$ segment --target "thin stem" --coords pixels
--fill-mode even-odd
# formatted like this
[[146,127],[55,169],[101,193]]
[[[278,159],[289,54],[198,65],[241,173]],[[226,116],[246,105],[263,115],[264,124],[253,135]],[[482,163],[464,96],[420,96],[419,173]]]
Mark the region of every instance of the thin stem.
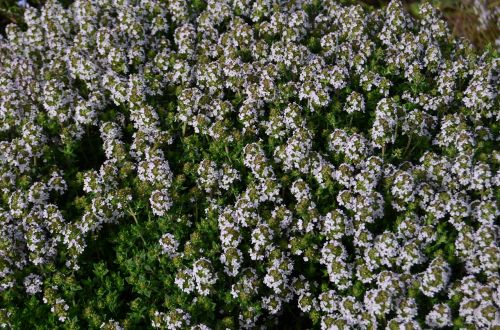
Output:
[[410,153],[414,153],[413,152],[418,145],[419,144],[415,144],[412,149],[411,149],[409,153],[412,154]]
[[232,163],[232,161],[230,157],[227,145],[225,145],[225,149],[226,155],[230,163]]
[[[138,227],[139,225],[135,212],[133,212],[129,207],[128,212],[132,217],[137,225]],[[139,232],[139,235],[144,244],[145,246],[146,244],[146,242],[144,238],[143,237],[141,232]]]
[[408,141],[403,153],[405,156],[406,154],[406,153],[408,150],[410,146],[412,141],[412,136],[414,135],[410,135],[408,139]]

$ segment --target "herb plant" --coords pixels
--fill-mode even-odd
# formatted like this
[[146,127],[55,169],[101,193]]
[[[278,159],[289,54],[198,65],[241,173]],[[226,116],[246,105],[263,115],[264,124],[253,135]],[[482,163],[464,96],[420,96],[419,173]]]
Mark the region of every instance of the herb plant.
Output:
[[383,9],[370,10],[356,3],[312,0],[279,1],[265,0],[77,0],[65,8],[55,0],[48,0],[40,10],[30,7],[24,11],[26,26],[7,25],[5,37],[0,37],[0,326],[9,329],[251,329],[256,328],[313,329],[498,329],[500,325],[500,261],[498,215],[500,154],[499,150],[498,53],[490,46],[481,53],[464,40],[455,38],[430,3],[422,4],[415,19],[395,0]]

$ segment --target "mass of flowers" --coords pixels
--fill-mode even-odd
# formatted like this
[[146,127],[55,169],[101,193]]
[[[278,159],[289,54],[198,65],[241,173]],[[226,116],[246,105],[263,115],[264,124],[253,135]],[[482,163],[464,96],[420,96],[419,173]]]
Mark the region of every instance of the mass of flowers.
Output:
[[25,12],[26,26],[8,25],[0,41],[0,329],[152,329],[500,329],[500,251],[499,244],[500,154],[499,53],[493,46],[481,51],[453,35],[430,2],[420,6],[418,18],[410,15],[398,0],[379,10],[347,1],[289,0],[75,0],[69,6],[50,0],[39,10],[28,6]]

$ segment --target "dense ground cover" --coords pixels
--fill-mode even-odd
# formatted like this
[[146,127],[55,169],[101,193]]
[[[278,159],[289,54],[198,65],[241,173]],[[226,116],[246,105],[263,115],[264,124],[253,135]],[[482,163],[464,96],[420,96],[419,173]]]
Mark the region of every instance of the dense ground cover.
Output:
[[302,328],[418,329],[422,328],[493,329],[500,326],[500,251],[498,245],[499,149],[498,54],[492,45],[479,53],[465,40],[457,40],[431,4],[418,6],[415,20],[397,0],[382,9],[367,10],[364,6],[318,1],[290,1],[279,4],[269,1],[96,1],[78,0],[65,7],[51,0],[40,9],[28,8],[24,14],[25,26],[8,25],[0,46],[0,326],[17,329],[78,328],[135,329],[152,327],[173,329]]
[[[481,49],[490,44],[495,44],[498,50],[500,46],[500,5],[499,0],[438,0],[432,2],[435,7],[439,9],[448,23],[453,34],[467,39]],[[0,33],[3,33],[6,25],[10,23],[15,23],[19,25],[23,25],[23,12],[25,7],[28,6],[39,8],[44,5],[45,0],[0,0]],[[426,1],[413,0],[408,1],[402,1],[407,11],[414,16],[418,17],[419,6]],[[389,2],[386,0],[363,0],[356,3],[378,8],[386,6]],[[60,3],[67,7],[71,2],[71,0],[59,0]],[[345,5],[349,1],[344,1]]]

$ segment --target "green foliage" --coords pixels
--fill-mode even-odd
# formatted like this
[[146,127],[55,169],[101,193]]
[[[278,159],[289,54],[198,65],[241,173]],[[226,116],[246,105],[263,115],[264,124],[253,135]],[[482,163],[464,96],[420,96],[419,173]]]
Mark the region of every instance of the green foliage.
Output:
[[[457,289],[425,291],[421,283],[426,275],[435,282],[433,271],[450,274],[446,281],[458,286],[470,267],[459,254],[459,235],[482,229],[480,221],[467,214],[454,224],[449,214],[441,217],[439,207],[453,198],[461,194],[453,179],[443,178],[439,167],[444,159],[449,172],[454,158],[464,154],[494,174],[499,170],[497,143],[500,126],[494,119],[498,98],[486,99],[492,107],[465,106],[466,89],[482,76],[473,71],[486,67],[495,72],[499,54],[489,46],[481,59],[469,46],[456,43],[448,34],[434,40],[444,62],[459,60],[455,90],[450,91],[450,102],[436,105],[410,96],[437,98],[442,96],[436,70],[429,65],[406,76],[401,64],[390,63],[388,49],[375,34],[383,23],[384,12],[365,5],[351,8],[367,16],[367,42],[374,39],[361,70],[352,69],[344,87],[328,89],[326,104],[300,96],[296,84],[312,81],[322,88],[330,84],[331,72],[321,79],[299,76],[310,63],[306,61],[297,73],[283,62],[269,67],[274,80],[269,103],[251,104],[249,112],[258,110],[256,124],[240,117],[252,88],[235,87],[236,93],[218,80],[216,86],[200,87],[205,93],[196,101],[211,110],[213,101],[227,101],[228,113],[210,127],[215,133],[207,134],[206,116],[194,117],[193,96],[181,97],[194,85],[201,86],[202,81],[174,77],[174,65],[193,64],[194,71],[212,63],[213,57],[236,57],[239,66],[254,65],[257,69],[247,69],[245,85],[256,86],[268,76],[254,73],[262,69],[253,48],[214,45],[213,54],[202,54],[195,61],[189,51],[183,52],[177,32],[183,21],[169,11],[166,29],[160,33],[154,47],[129,62],[117,60],[100,73],[112,75],[89,79],[71,76],[65,62],[48,61],[34,45],[25,54],[40,70],[41,82],[36,99],[26,92],[37,116],[13,116],[14,111],[24,111],[20,105],[8,103],[7,94],[22,94],[17,85],[8,92],[0,90],[1,106],[12,111],[1,112],[0,149],[6,156],[0,155],[1,192],[0,224],[13,227],[21,238],[5,230],[0,241],[0,265],[2,290],[0,294],[0,324],[16,329],[95,329],[114,327],[117,322],[126,329],[149,329],[156,319],[190,317],[191,325],[204,324],[214,329],[239,329],[243,320],[270,328],[299,329],[324,327],[331,313],[318,305],[317,298],[331,291],[339,298],[336,304],[345,303],[340,311],[362,317],[361,307],[375,291],[374,304],[390,300],[396,311],[400,297],[416,300],[415,324],[425,326],[426,318],[436,305],[447,304],[452,314],[452,329],[471,328],[471,322],[458,314],[464,295]],[[89,123],[75,124],[75,118],[63,120],[65,108],[52,99],[42,105],[50,79],[63,84],[54,97],[68,89],[87,101],[99,87],[107,101]],[[223,263],[229,248],[221,238],[224,224],[220,216],[224,210],[248,212],[237,221],[241,252],[241,270],[232,276]],[[383,130],[380,145],[362,140],[360,150],[332,147],[333,133],[340,130],[349,137],[370,138],[381,119],[386,104],[395,118],[396,126]],[[321,29],[313,25],[295,42],[312,57],[319,54],[330,68],[344,60],[338,49],[328,56]],[[442,124],[456,119],[478,137],[465,152],[454,143],[436,143]],[[270,48],[281,40],[257,9],[255,21],[246,16],[238,21]],[[63,29],[67,12],[53,1],[43,8],[62,9],[61,17],[48,18],[43,37],[60,34],[69,45],[80,26],[70,20],[67,32]],[[301,124],[280,136],[264,132],[272,118],[278,118],[277,126],[293,119],[284,115],[292,103],[299,107]],[[403,132],[409,114],[428,105],[436,121],[425,135],[410,132],[426,118],[414,122]],[[500,197],[497,185],[478,184],[466,194],[479,204]],[[406,268],[399,258],[400,248],[413,239],[422,250],[422,259]],[[10,0],[0,0],[0,16],[26,30],[21,19],[22,9]],[[129,25],[127,33],[136,37],[143,26],[112,10],[98,17],[103,32],[117,16]],[[65,181],[64,193],[49,192],[45,201],[25,203],[24,199],[37,199],[36,184],[58,187],[49,179]],[[55,255],[35,264],[37,253],[51,249],[24,247],[33,236],[34,246],[54,237]],[[195,0],[187,2],[185,21],[208,13],[209,2]],[[239,175],[223,189],[209,177],[228,168]],[[30,158],[25,173],[17,161],[25,150],[16,147],[20,140],[39,154]],[[392,321],[400,321],[394,312],[373,316],[379,328],[398,328]],[[327,4],[319,1],[310,1],[302,8],[309,19],[317,18]],[[341,226],[339,238],[325,224],[328,214],[340,209]],[[182,289],[177,278],[182,271],[196,273],[196,289]],[[264,278],[289,271],[284,295]],[[410,180],[435,183],[431,198],[412,195],[419,187]],[[285,159],[296,150],[284,149],[295,142],[299,149],[310,140],[310,146],[296,164]],[[30,82],[31,76],[20,71],[0,78],[0,88],[8,82]],[[347,99],[357,93],[363,96],[363,110],[346,111]],[[25,56],[19,48],[2,50],[1,56],[17,71],[15,54]],[[264,299],[274,295],[284,301],[278,314],[270,313]],[[40,289],[30,294],[24,281],[32,274],[41,274]],[[483,283],[496,283],[491,269],[478,266],[477,279]],[[389,272],[407,286],[401,293],[394,283],[376,283]],[[67,53],[95,51],[95,31],[89,28],[90,42],[82,49],[70,48]],[[345,31],[338,37],[358,51],[362,43]],[[221,33],[231,28],[230,19],[221,20],[210,33]],[[151,92],[134,92],[134,79],[140,76]],[[383,255],[382,247],[396,240],[401,243],[392,255]],[[405,232],[408,218],[422,221],[415,233]],[[320,155],[330,167],[309,170]],[[39,151],[31,139],[37,132],[45,135]],[[193,35],[203,53],[205,35],[199,31]],[[365,173],[368,155],[381,162]],[[398,38],[409,31],[419,37],[420,22],[411,30],[394,33]],[[119,99],[120,82],[127,86],[126,102]],[[424,19],[419,6],[411,4],[411,13]],[[156,66],[157,53],[168,69],[163,72]],[[183,105],[192,117],[185,121],[179,114]],[[160,207],[153,207],[156,192],[163,194]],[[264,242],[256,257],[250,257],[259,240]],[[48,221],[30,208],[49,218],[49,210],[61,211]],[[352,272],[349,279],[334,277],[347,269]],[[257,148],[255,158],[248,157],[248,146]],[[495,217],[496,205],[481,204],[481,212],[490,206]],[[148,23],[157,17],[154,9],[148,11]],[[415,198],[397,196],[396,187]],[[30,124],[36,124],[35,132],[23,133]],[[391,286],[392,297],[378,286]],[[116,75],[128,81],[109,82]],[[373,188],[364,187],[377,175]],[[341,259],[330,263],[324,255]],[[345,322],[337,312],[334,322]],[[430,267],[437,260],[447,264]],[[143,115],[151,107],[155,115]],[[12,170],[12,176],[4,175],[4,169]],[[158,169],[156,161],[169,167]],[[107,57],[98,60],[106,64],[112,53]],[[246,199],[258,205],[253,210]],[[11,261],[20,256],[24,263]],[[331,251],[322,250],[331,242]],[[238,7],[233,13],[244,15]],[[237,39],[236,33],[224,37]],[[294,189],[302,182],[306,188]]]

